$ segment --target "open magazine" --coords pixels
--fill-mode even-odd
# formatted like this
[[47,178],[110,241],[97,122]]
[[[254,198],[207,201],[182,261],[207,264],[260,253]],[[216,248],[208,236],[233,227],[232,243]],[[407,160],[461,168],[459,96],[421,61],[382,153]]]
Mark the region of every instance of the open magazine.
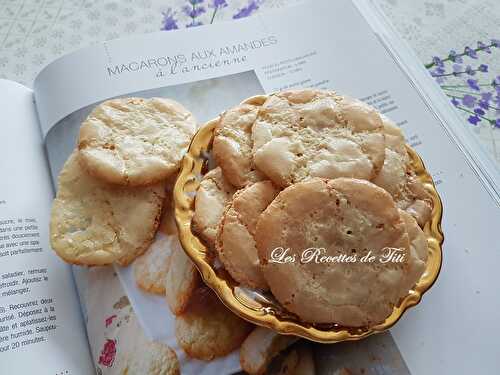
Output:
[[369,374],[428,374],[495,373],[500,367],[499,347],[494,341],[500,302],[496,296],[499,283],[500,253],[494,233],[500,221],[499,199],[500,175],[475,142],[456,125],[460,120],[430,77],[369,1],[316,1],[314,6],[300,5],[238,21],[166,33],[162,32],[105,42],[73,53],[49,64],[36,79],[33,91],[9,81],[0,81],[0,100],[3,117],[0,135],[0,374],[115,374],[112,330],[122,325],[134,326],[121,341],[153,340],[168,344],[177,354],[182,374],[227,374],[241,371],[238,351],[213,361],[192,360],[178,346],[175,334],[175,320],[163,297],[146,293],[137,287],[132,267],[98,268],[69,267],[52,252],[49,243],[50,210],[60,170],[74,149],[81,123],[97,104],[115,97],[167,97],[178,101],[193,112],[199,124],[209,121],[226,109],[251,96],[288,89],[309,87],[334,90],[363,100],[394,120],[403,129],[408,143],[422,156],[443,200],[444,261],[440,277],[421,304],[407,312],[391,330],[358,342],[314,346],[317,373],[333,373],[345,368]]

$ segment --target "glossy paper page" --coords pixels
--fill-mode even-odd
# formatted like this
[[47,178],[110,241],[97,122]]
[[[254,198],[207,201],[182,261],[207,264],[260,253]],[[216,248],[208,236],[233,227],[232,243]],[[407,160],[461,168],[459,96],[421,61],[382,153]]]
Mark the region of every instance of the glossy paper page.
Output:
[[31,374],[50,375],[59,374],[86,375],[94,373],[70,267],[60,260],[52,251],[49,244],[49,230],[50,208],[53,195],[52,185],[36,116],[32,91],[13,82],[0,81],[0,99],[3,117],[0,127],[0,343],[0,374]]
[[[403,130],[409,143],[421,156],[433,177],[443,201],[444,260],[441,275],[419,305],[408,312],[391,331],[395,341],[411,372],[415,374],[475,373],[479,367],[485,373],[494,373],[500,366],[500,355],[491,330],[496,326],[500,307],[497,288],[500,283],[500,255],[496,232],[500,218],[500,210],[475,169],[447,130],[446,122],[457,119],[435,106],[450,105],[429,101],[433,85],[424,87],[417,81],[413,81],[402,63],[374,31],[354,4],[348,1],[314,1],[314,6],[296,6],[275,14],[269,13],[239,21],[238,28],[232,23],[166,33],[158,33],[109,42],[70,55],[48,66],[39,76],[35,85],[43,131],[50,143],[51,134],[60,136],[55,142],[51,167],[55,175],[74,145],[77,123],[69,121],[81,109],[110,97],[175,86],[253,71],[265,93],[289,88],[312,87],[332,89],[366,101],[394,120]],[[136,303],[135,308],[146,317],[145,304]],[[122,277],[126,288],[132,295],[134,287]],[[64,146],[61,139],[68,134]]]

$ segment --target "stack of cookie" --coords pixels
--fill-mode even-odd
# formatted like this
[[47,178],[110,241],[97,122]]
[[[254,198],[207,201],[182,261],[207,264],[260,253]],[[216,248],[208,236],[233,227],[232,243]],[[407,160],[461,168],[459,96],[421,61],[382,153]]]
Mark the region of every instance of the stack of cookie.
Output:
[[218,257],[224,267],[240,286],[271,292],[281,305],[305,323],[333,323],[350,327],[372,326],[385,320],[421,277],[427,260],[427,242],[422,228],[430,218],[433,202],[413,171],[402,131],[386,117],[364,103],[329,91],[311,90],[284,91],[268,96],[262,105],[242,104],[223,113],[215,129],[212,153],[217,165],[202,178],[196,197],[192,229]]
[[[304,367],[304,352],[308,355],[305,359],[313,357],[309,349],[287,348],[298,340],[297,338],[279,335],[267,329],[259,328],[241,319],[226,308],[209,288],[203,284],[194,264],[184,251],[177,236],[172,205],[168,204],[164,208],[158,233],[155,240],[148,250],[133,262],[135,279],[138,286],[146,292],[164,295],[168,306],[176,318],[175,328],[177,343],[189,357],[205,361],[210,361],[227,355],[241,347],[241,356],[242,368],[250,374],[263,374],[275,356],[288,349],[287,355],[282,360],[292,355],[297,362],[288,366],[292,370],[301,363]],[[314,375],[313,362],[307,361],[310,371],[305,373]]]
[[114,264],[125,266],[149,249],[159,225],[166,194],[167,180],[177,173],[181,159],[196,129],[196,122],[192,114],[177,102],[161,98],[144,99],[138,98],[126,98],[106,101],[95,108],[81,126],[77,148],[65,163],[59,176],[57,195],[52,207],[50,233],[52,247],[61,258],[70,263],[90,266]]
[[[100,266],[114,264],[125,266],[132,264],[137,285],[146,292],[165,296],[166,302],[176,317],[176,334],[179,345],[190,357],[207,361],[227,355],[241,346],[253,328],[251,324],[232,314],[202,282],[195,266],[184,252],[177,237],[172,198],[172,192],[182,156],[186,151],[197,126],[194,116],[179,103],[165,98],[122,98],[103,102],[95,108],[81,126],[77,148],[66,161],[59,176],[58,191],[52,207],[50,230],[51,244],[56,253],[68,263],[87,266]],[[172,348],[160,343],[148,343],[147,355],[135,345],[128,362],[130,374],[142,374],[137,368],[155,368],[163,374],[179,374],[179,367]],[[264,357],[256,357],[254,347],[245,350],[245,362],[263,372],[273,356],[294,341],[282,340],[280,349],[269,350]],[[270,332],[252,339],[272,344],[277,336]]]
[[[421,277],[427,260],[427,241],[422,228],[430,218],[433,203],[413,170],[401,130],[387,118],[362,102],[329,91],[301,90],[283,92],[269,96],[262,105],[244,104],[228,110],[221,115],[215,131],[212,154],[217,166],[204,175],[196,195],[192,229],[214,253],[235,281],[243,287],[270,292],[285,309],[307,323],[333,323],[350,327],[372,326],[383,321]],[[57,196],[53,204],[50,227],[52,248],[68,263],[90,266],[117,264],[123,266],[133,263],[136,284],[146,292],[163,295],[176,319],[176,335],[180,347],[191,357],[205,361],[224,356],[240,347],[241,367],[250,374],[263,374],[273,357],[294,343],[298,338],[280,335],[263,328],[256,328],[230,312],[202,282],[197,270],[180,245],[174,220],[172,190],[180,163],[196,129],[196,121],[190,112],[177,102],[163,98],[126,98],[107,101],[97,106],[81,126],[77,149],[72,153],[60,173]],[[282,361],[285,368],[314,372],[310,350],[295,346]],[[385,262],[360,262],[371,257],[389,259]]]

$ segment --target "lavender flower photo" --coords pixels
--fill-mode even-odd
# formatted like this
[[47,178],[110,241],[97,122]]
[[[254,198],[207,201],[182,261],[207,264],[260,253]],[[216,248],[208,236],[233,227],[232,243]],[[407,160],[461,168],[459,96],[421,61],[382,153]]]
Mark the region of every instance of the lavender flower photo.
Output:
[[[229,0],[185,0],[184,5],[177,9],[170,7],[162,12],[162,21],[160,29],[166,31],[182,28],[194,27],[213,23],[218,15],[229,10]],[[227,18],[238,19],[247,17],[255,13],[260,7],[265,0],[249,0],[242,6],[229,14],[223,15]]]
[[[478,41],[475,46],[466,46],[459,50],[451,49],[446,56],[433,56],[430,61],[425,67],[448,97],[450,102],[463,117],[468,125],[472,127],[472,131],[493,157],[500,168],[500,152],[497,148],[497,139],[500,139],[500,72],[491,71],[490,63],[483,61],[486,56],[500,53],[500,39],[492,39],[487,41]],[[235,20],[251,16],[260,9],[267,0],[247,0],[240,2],[237,8],[228,0],[184,0],[175,8],[170,7],[162,12],[162,21],[160,29],[164,31],[200,26],[214,23],[218,19],[231,19]]]
[[447,56],[434,56],[431,61],[425,66],[449,99],[451,103],[464,117],[475,133],[488,133],[483,137],[479,137],[481,141],[486,143],[498,165],[500,165],[500,153],[496,144],[500,129],[500,72],[490,72],[490,65],[481,61],[489,55],[500,54],[500,40],[492,38],[489,42],[478,41],[475,48],[468,46],[464,47],[463,51],[450,50]]

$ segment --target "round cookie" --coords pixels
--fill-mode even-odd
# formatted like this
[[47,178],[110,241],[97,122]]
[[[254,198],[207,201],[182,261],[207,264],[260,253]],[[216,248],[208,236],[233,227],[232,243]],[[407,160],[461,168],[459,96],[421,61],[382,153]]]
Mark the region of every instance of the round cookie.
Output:
[[264,176],[253,166],[252,148],[253,144],[252,137],[252,127],[257,117],[259,107],[247,104],[242,104],[227,111],[223,114],[215,130],[213,146],[213,155],[217,163],[221,168],[225,176],[230,183],[236,187],[241,188],[251,183],[262,180]]
[[165,293],[166,301],[171,311],[175,315],[180,315],[185,311],[192,297],[200,283],[200,275],[195,265],[185,252],[177,236],[172,236],[171,245],[171,256],[169,261],[168,268],[165,278]]
[[194,232],[201,237],[204,242],[213,249],[215,245],[216,236],[220,220],[223,214],[226,203],[230,200],[236,190],[225,178],[220,167],[217,167],[206,174],[202,180],[196,194],[194,215],[192,221],[192,227]]
[[175,351],[167,345],[163,343],[149,340],[144,334],[143,328],[140,325],[134,312],[130,311],[130,315],[122,316],[116,319],[117,323],[114,334],[116,349],[116,357],[111,369],[117,371],[112,374],[129,375],[180,375],[180,365]]
[[299,340],[299,336],[289,335],[282,335],[273,330],[259,326],[256,326],[244,341],[241,346],[240,351],[240,364],[243,371],[249,374],[265,374],[269,365],[275,357],[297,341]]
[[226,269],[236,281],[243,285],[253,288],[269,289],[262,273],[254,238],[257,221],[260,215],[274,199],[279,192],[270,181],[261,181],[253,184],[235,193],[232,201],[227,207],[220,222],[216,244],[216,249],[220,259]]
[[153,242],[147,250],[147,251],[134,261],[133,265],[134,273],[134,277],[137,284],[144,291],[156,294],[163,295],[165,294],[165,285],[167,273],[169,268],[169,264],[171,253],[171,238],[170,238],[159,231],[156,236]]
[[404,221],[409,238],[410,247],[409,252],[409,271],[407,276],[408,282],[408,289],[411,289],[418,281],[424,272],[428,256],[428,243],[425,234],[420,227],[414,217],[405,211],[399,209],[401,217]]
[[180,365],[175,351],[167,345],[161,342],[147,341],[143,345],[135,347],[135,350],[129,353],[129,357],[125,368],[122,373],[128,375],[180,375]]
[[308,90],[287,91],[269,96],[259,111],[258,116],[252,129],[254,164],[261,171],[278,186],[285,187],[312,177],[334,178],[341,177],[349,177],[369,180],[376,176],[384,163],[384,137],[381,117],[373,108],[357,100],[337,95],[332,91]]
[[420,226],[423,226],[430,218],[432,210],[432,200],[420,181],[419,181],[411,167],[410,160],[405,144],[405,139],[403,134],[399,127],[388,118],[382,115],[386,144],[384,164],[378,175],[374,178],[372,182],[388,191],[392,196],[398,207],[407,211],[416,219]]
[[186,353],[190,357],[202,360],[209,361],[216,358],[225,356],[240,346],[250,332],[252,328],[251,324],[243,320],[226,308],[209,288],[203,287],[196,291],[195,295],[193,296],[186,312],[176,318],[176,324],[175,328],[177,340],[179,345]]
[[177,171],[182,157],[187,148],[196,129],[196,122],[192,114],[181,105],[173,100],[162,98],[145,99],[141,98],[121,98],[106,101],[97,106],[82,124],[80,131],[78,147],[81,153],[82,163],[91,174],[106,182],[121,185],[140,186],[153,184],[165,179]]
[[59,176],[57,195],[52,205],[50,228],[51,245],[58,255],[69,263],[85,265],[104,265],[118,262],[122,265],[126,265],[146,250],[153,240],[158,226],[165,192],[165,184],[161,183],[147,187],[127,188],[107,185],[89,174],[79,165],[79,152],[75,151],[66,162]]
[[[331,180],[315,178],[295,184],[282,191],[259,218],[256,232],[257,246],[265,277],[273,294],[282,305],[305,321],[315,323],[336,323],[346,326],[369,326],[382,322],[392,311],[394,306],[409,290],[407,285],[409,242],[405,225],[391,196],[384,190],[365,180],[342,178]],[[401,262],[380,262],[391,248],[403,257]],[[375,256],[375,261],[362,263],[361,258]]]

